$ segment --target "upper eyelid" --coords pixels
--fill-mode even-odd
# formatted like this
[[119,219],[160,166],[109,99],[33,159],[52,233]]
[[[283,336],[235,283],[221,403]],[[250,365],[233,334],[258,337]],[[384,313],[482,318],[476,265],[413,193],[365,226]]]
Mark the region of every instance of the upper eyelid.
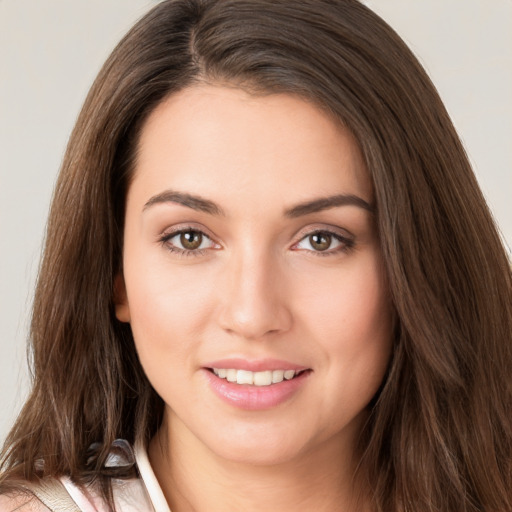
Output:
[[294,236],[296,243],[306,237],[316,233],[326,233],[341,237],[347,239],[353,239],[356,237],[346,229],[334,226],[328,225],[318,225],[314,227],[309,227],[300,229]]
[[189,231],[194,231],[199,232],[213,241],[215,241],[215,236],[211,234],[209,230],[202,226],[196,226],[191,223],[185,223],[175,226],[169,227],[161,231],[158,235],[159,239],[164,238],[169,238],[181,233]]
[[[181,229],[167,233],[164,232],[159,238],[159,242],[166,244],[173,245],[177,250],[185,252],[201,252],[210,249],[218,249],[220,245],[217,241],[206,233],[201,230],[197,229],[189,229],[185,228]],[[174,244],[170,244],[170,240],[179,235],[188,231],[192,231],[201,232],[202,236],[208,239],[214,247],[210,247],[201,249],[183,249],[179,247],[174,246]]]
[[[166,247],[168,251],[174,252],[182,256],[186,255],[190,256],[192,255],[199,256],[205,254],[209,250],[213,249],[217,250],[220,245],[216,240],[200,229],[189,226],[188,227],[184,226],[184,227],[173,229],[171,231],[165,230],[158,236],[158,243]],[[171,239],[187,231],[192,231],[199,232],[210,241],[213,247],[191,249],[181,248],[170,242]]]
[[[313,231],[310,233],[303,236],[293,243],[291,247],[293,250],[297,250],[298,246],[305,240],[316,233],[324,233],[328,235],[337,240],[339,244],[352,247],[354,243],[354,239],[332,232],[326,231],[322,231]],[[324,254],[331,252],[331,251],[325,251]],[[303,249],[306,250],[308,249]],[[318,251],[313,251],[316,252]]]

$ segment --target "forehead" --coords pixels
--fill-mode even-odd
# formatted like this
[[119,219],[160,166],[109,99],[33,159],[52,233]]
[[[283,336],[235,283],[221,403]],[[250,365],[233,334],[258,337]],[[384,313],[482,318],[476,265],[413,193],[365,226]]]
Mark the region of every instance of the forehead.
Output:
[[358,145],[351,133],[316,106],[296,96],[285,94],[253,95],[234,87],[206,85],[198,85],[183,90],[169,97],[154,110],[143,127],[139,141],[137,162],[132,187],[145,190],[146,194],[158,193],[160,189],[169,187],[187,190],[209,197],[213,194],[218,199],[233,199],[234,191],[239,196],[248,193],[269,198],[274,195],[299,201],[314,195],[330,195],[336,192],[357,194],[370,202],[372,198],[372,188]]

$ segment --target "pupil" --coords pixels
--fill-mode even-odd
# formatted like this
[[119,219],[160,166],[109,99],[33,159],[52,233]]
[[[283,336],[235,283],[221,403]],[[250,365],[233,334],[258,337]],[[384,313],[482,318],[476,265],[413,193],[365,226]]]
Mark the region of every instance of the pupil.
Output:
[[190,232],[185,232],[180,235],[180,241],[182,245],[185,249],[192,250],[197,249],[201,245],[202,241],[202,234],[198,232],[192,231],[188,231]]
[[310,235],[310,243],[313,248],[319,251],[324,251],[330,247],[331,243],[331,236],[327,234],[321,234],[317,233],[317,234]]

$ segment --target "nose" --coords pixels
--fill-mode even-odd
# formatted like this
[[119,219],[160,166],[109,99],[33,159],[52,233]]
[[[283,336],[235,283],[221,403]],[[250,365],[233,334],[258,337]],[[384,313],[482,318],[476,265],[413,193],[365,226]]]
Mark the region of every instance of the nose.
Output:
[[292,315],[287,303],[287,290],[283,273],[280,269],[280,264],[272,259],[270,255],[247,250],[245,254],[241,254],[230,259],[226,266],[224,283],[222,284],[219,322],[223,330],[249,340],[263,339],[269,335],[284,332],[290,329],[292,322]]

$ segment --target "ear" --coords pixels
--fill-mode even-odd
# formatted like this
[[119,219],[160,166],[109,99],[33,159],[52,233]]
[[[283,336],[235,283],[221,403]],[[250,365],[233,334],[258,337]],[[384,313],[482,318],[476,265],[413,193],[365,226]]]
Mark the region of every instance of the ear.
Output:
[[127,296],[126,287],[123,274],[121,273],[116,275],[114,282],[114,299],[115,311],[116,317],[120,322],[129,323],[131,319],[129,305]]

